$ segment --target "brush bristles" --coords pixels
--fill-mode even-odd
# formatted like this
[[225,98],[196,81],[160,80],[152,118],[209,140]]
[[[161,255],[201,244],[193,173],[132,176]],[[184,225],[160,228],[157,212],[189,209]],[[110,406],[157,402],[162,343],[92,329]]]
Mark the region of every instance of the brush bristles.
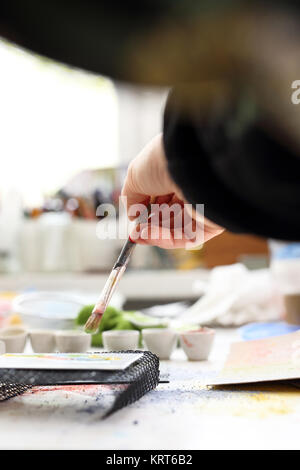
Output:
[[101,323],[102,314],[96,313],[95,312],[91,314],[87,321],[85,325],[85,332],[88,333],[93,334],[97,332],[99,327],[100,321]]

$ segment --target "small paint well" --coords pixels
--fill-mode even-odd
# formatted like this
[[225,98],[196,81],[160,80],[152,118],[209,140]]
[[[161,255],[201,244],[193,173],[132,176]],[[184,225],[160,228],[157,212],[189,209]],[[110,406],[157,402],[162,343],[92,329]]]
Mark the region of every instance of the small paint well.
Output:
[[192,330],[187,332],[181,333],[179,336],[181,346],[183,349],[189,360],[196,361],[207,360],[209,356],[213,343],[215,335],[215,330],[203,327],[196,330]]
[[34,330],[30,331],[29,336],[32,348],[35,353],[51,353],[55,351],[56,345],[55,333],[50,330]]
[[0,341],[5,342],[5,347],[6,353],[22,353],[24,350],[28,333],[24,328],[16,327],[8,327],[0,330]]
[[85,333],[80,331],[72,330],[66,330],[64,331],[60,331],[56,333],[56,345],[59,352],[64,353],[82,353],[86,352],[91,345],[91,335]]
[[104,331],[102,334],[104,348],[109,351],[115,351],[134,350],[138,349],[139,338],[140,334],[139,331],[133,330],[112,330],[108,331]]
[[6,349],[4,341],[0,341],[0,354],[4,354],[6,351]]
[[148,328],[142,330],[142,335],[144,343],[147,349],[158,356],[160,359],[165,360],[169,359],[172,353],[176,346],[177,340],[177,333],[171,329],[165,328]]

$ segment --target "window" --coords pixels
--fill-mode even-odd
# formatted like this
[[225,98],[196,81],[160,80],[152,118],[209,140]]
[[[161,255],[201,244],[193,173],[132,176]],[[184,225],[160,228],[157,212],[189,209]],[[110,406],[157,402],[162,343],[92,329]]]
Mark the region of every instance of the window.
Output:
[[0,176],[0,194],[8,190],[17,189],[21,195],[26,206],[40,205],[44,196],[52,193],[65,184],[68,179],[83,169],[112,167],[118,163],[118,125],[117,96],[113,85],[110,80],[64,66],[28,53],[2,41],[0,45],[0,157],[1,161]]

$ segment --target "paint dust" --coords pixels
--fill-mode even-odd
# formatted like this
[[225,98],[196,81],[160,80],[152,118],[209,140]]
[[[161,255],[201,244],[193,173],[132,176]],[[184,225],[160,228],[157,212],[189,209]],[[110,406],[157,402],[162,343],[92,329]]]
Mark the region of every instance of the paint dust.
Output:
[[119,393],[129,386],[126,384],[91,384],[81,385],[68,385],[42,386],[34,387],[23,394],[1,403],[0,408],[2,413],[4,412],[12,419],[22,419],[24,416],[33,425],[40,422],[49,424],[56,422],[78,422],[85,423],[97,421],[102,418],[111,407]]

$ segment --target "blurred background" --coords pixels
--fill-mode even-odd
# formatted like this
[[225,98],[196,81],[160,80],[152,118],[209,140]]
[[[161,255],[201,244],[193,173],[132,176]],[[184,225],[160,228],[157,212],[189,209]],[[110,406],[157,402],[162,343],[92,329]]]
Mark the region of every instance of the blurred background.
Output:
[[[1,76],[0,97],[1,107],[0,111],[1,135],[0,147],[2,158],[0,177],[0,273],[45,272],[105,272],[109,270],[123,240],[99,240],[96,235],[97,222],[96,207],[103,202],[115,204],[118,212],[118,198],[128,163],[161,128],[163,110],[168,89],[128,86],[97,76],[73,69],[40,57],[32,55],[1,40],[0,45]],[[225,234],[208,244],[205,250],[197,252],[165,252],[156,248],[137,249],[133,258],[131,268],[156,269],[187,269],[204,268],[241,261],[252,267],[266,266],[267,260],[267,247],[265,242],[254,238]]]
[[[17,294],[31,295],[31,292],[61,292],[81,295],[82,305],[94,302],[123,244],[123,240],[102,239],[97,236],[97,227],[115,222],[108,216],[103,222],[95,213],[100,203],[114,204],[120,223],[126,215],[119,212],[119,196],[128,163],[162,127],[162,116],[168,90],[158,87],[130,86],[65,66],[26,52],[2,40],[0,46],[1,75],[0,80],[1,164],[0,181],[0,313],[15,312],[13,301]],[[172,304],[170,314],[175,316],[199,298],[207,290],[210,268],[239,263],[252,270],[268,267],[269,261],[268,242],[252,236],[236,235],[227,232],[207,243],[204,248],[195,251],[175,250],[165,251],[155,247],[137,247],[127,272],[114,299],[113,305],[127,309],[142,309],[155,305]],[[234,288],[237,277],[235,273],[229,290]],[[169,315],[168,311],[163,310],[162,315]],[[231,317],[226,323],[234,323]]]

